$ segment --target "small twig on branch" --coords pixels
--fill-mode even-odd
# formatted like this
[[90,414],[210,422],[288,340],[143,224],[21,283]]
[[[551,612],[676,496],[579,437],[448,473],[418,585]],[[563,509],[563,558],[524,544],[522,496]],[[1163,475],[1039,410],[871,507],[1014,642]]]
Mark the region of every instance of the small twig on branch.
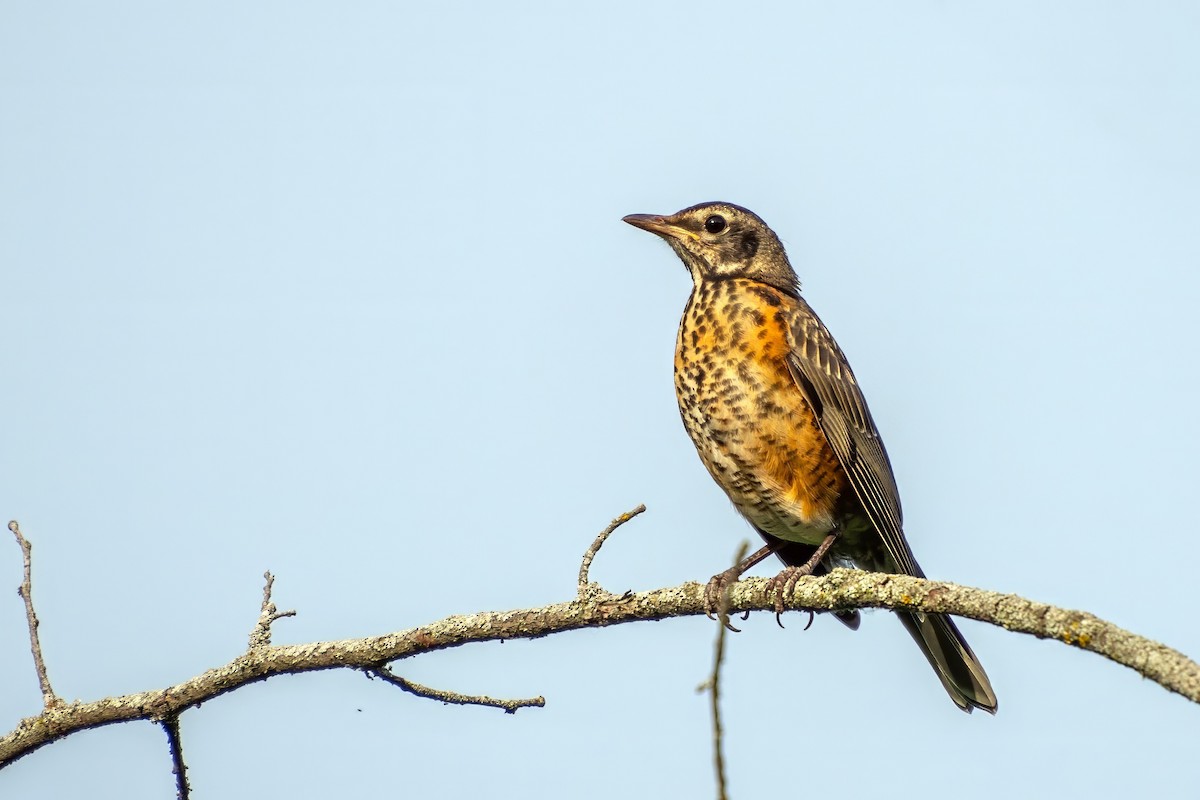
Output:
[[163,718],[160,722],[166,733],[172,762],[172,772],[175,777],[178,800],[187,800],[190,796],[190,785],[187,775],[187,768],[183,758],[179,717],[177,713]]
[[295,610],[279,612],[272,600],[272,595],[274,576],[268,570],[264,575],[265,582],[259,617],[249,636],[249,647],[251,651],[268,647],[271,643],[271,627],[273,622],[281,618],[297,616]]
[[38,630],[40,624],[35,611],[32,598],[31,576],[32,572],[31,561],[31,543],[24,537],[16,520],[8,522],[8,528],[14,534],[23,554],[23,580],[17,591],[24,602],[34,665],[43,698],[44,708],[49,709],[59,706],[62,702],[52,689],[43,657]]
[[[698,687],[698,691],[709,691],[713,730],[714,764],[718,800],[727,800],[728,796],[723,750],[723,729],[720,706],[720,676],[724,658],[725,644],[728,627],[723,621],[718,619],[712,672],[709,678]],[[750,542],[743,540],[735,554],[733,564],[739,564],[746,556]]]
[[503,709],[507,714],[514,714],[519,708],[534,707],[544,707],[545,699],[540,696],[534,698],[510,700],[498,699],[481,695],[476,696],[464,695],[448,691],[435,689],[413,682],[394,674],[386,667],[377,667],[366,671],[368,675],[377,677],[407,692],[417,696],[440,701],[447,704],[468,705],[476,705]]
[[584,594],[588,586],[590,567],[596,555],[607,539],[616,529],[636,516],[646,511],[646,505],[640,504],[635,508],[617,517],[597,536],[584,554],[578,576],[578,591],[580,595]]

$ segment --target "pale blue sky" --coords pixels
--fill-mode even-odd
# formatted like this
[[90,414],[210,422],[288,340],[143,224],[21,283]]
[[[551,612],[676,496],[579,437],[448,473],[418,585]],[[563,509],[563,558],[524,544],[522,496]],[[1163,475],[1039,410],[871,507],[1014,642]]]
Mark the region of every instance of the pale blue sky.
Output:
[[[282,643],[381,633],[464,612],[545,604],[570,597],[581,552],[611,517],[643,501],[650,512],[615,535],[592,572],[614,591],[702,580],[724,567],[748,529],[703,470],[678,421],[670,378],[674,332],[690,281],[668,248],[619,219],[720,198],[754,208],[784,239],[807,293],[854,363],[896,467],[912,546],[929,575],[1091,611],[1197,656],[1195,501],[1200,280],[1200,11],[1189,3],[925,3],[655,4],[41,3],[0,1],[0,297],[4,321],[0,509],[33,539],[44,648],[59,693],[84,700],[171,684],[238,655],[256,615],[264,569],[275,571],[277,602],[300,613],[275,628]],[[707,701],[692,690],[708,673],[713,625],[700,618],[461,649],[397,665],[406,677],[460,692],[547,697],[547,708],[517,713],[438,706],[347,672],[272,680],[186,713],[182,724],[196,798],[358,796],[708,797],[712,790]],[[962,625],[1001,698],[998,717],[958,713],[898,623],[874,611],[855,635],[823,618],[807,632],[756,615],[732,641],[725,682],[730,785],[735,796],[913,794],[928,797],[1188,795],[1200,781],[1195,706],[1098,657],[971,622]],[[2,797],[173,797],[163,733],[144,723],[103,729],[49,747],[0,772]],[[0,604],[0,729],[40,707],[18,598]],[[0,590],[19,582],[19,551],[0,544]]]

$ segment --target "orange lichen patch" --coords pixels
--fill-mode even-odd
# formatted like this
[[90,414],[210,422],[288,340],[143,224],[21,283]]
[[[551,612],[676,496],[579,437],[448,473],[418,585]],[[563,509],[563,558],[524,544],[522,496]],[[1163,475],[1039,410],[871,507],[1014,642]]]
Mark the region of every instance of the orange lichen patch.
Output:
[[1063,633],[1061,637],[1066,644],[1077,646],[1082,648],[1086,648],[1092,639],[1091,635],[1086,633],[1080,632],[1080,625],[1078,621],[1072,621]]

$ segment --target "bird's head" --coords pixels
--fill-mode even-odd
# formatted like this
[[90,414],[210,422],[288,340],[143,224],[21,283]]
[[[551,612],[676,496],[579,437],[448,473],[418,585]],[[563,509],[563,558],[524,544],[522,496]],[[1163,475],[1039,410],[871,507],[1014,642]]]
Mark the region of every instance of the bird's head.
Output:
[[753,212],[729,203],[717,202],[695,205],[668,216],[635,214],[624,217],[623,221],[660,236],[673,248],[687,267],[697,285],[703,281],[730,278],[745,278],[773,286],[790,294],[798,294],[799,282],[776,234]]

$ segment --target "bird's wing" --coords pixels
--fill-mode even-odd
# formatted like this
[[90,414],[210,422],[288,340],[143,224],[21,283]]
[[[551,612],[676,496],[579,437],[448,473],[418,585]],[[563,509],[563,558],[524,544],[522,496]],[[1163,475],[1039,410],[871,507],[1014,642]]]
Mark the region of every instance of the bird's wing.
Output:
[[791,351],[788,357],[789,371],[815,414],[822,431],[840,462],[868,518],[882,539],[892,560],[906,574],[923,576],[903,535],[901,504],[892,469],[882,441],[854,375],[840,348],[826,327],[803,299],[799,299],[789,330]]

